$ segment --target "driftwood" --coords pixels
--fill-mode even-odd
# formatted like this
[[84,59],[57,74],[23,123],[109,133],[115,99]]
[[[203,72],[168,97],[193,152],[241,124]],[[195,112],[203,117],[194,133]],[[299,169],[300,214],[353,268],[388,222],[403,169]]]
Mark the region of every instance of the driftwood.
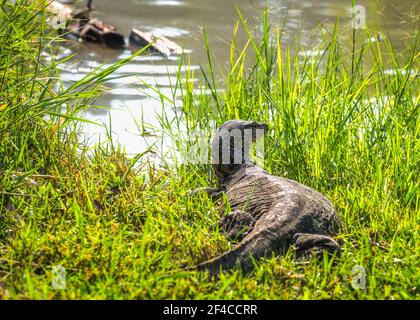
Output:
[[108,48],[119,49],[125,47],[125,43],[124,38],[121,34],[117,33],[115,27],[90,17],[91,5],[91,1],[88,2],[88,7],[84,10],[77,10],[74,6],[68,5],[64,5],[56,1],[52,1],[47,7],[47,10],[58,17],[65,22],[65,26],[63,29],[59,29],[60,34],[69,39],[90,41],[105,44]]
[[[125,47],[125,43],[124,38],[121,34],[117,33],[115,27],[98,20],[91,18],[90,14],[91,10],[92,0],[88,0],[87,8],[83,10],[77,10],[73,5],[65,5],[53,0],[47,7],[47,10],[54,15],[65,21],[65,27],[59,30],[60,33],[63,37],[74,40],[81,40],[102,43],[111,48],[119,49]],[[167,57],[174,55],[182,54],[182,48],[172,41],[163,36],[157,36],[148,32],[143,32],[137,29],[132,29],[129,39],[129,45],[136,47],[142,47],[149,46],[150,50],[157,52]]]
[[129,39],[130,45],[138,47],[142,47],[150,45],[150,49],[156,52],[158,52],[166,56],[177,54],[182,54],[182,48],[172,41],[163,36],[157,36],[151,33],[141,31],[137,29],[132,29]]
[[67,30],[71,33],[86,41],[96,42],[105,44],[107,47],[115,49],[120,49],[125,47],[124,37],[120,34],[116,32],[116,28],[110,25],[106,24],[101,21],[89,18],[87,21],[84,17],[80,17],[80,18],[72,20],[68,25]]

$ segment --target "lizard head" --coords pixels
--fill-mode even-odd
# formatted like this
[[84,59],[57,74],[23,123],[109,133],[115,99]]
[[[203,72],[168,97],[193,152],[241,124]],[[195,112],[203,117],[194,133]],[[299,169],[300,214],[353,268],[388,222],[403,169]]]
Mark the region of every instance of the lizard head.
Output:
[[212,142],[212,164],[219,182],[219,183],[225,180],[245,164],[254,164],[250,158],[251,145],[259,138],[263,136],[268,131],[268,127],[266,124],[254,121],[236,120],[228,120],[219,129]]

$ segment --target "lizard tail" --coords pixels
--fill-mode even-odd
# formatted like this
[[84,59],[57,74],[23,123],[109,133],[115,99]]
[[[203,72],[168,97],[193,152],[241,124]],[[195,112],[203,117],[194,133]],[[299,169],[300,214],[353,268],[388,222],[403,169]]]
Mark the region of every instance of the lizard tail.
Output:
[[258,234],[247,239],[246,238],[234,248],[219,256],[196,265],[196,266],[186,269],[191,270],[208,271],[210,274],[215,275],[219,274],[221,270],[227,270],[236,267],[240,267],[242,270],[247,271],[253,267],[253,259],[258,259],[266,255],[267,253],[272,251],[272,243],[269,239]]

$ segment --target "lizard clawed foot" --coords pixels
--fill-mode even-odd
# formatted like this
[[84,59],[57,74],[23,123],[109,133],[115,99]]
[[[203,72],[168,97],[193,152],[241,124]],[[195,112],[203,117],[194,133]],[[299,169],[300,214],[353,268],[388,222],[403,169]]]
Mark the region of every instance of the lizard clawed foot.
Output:
[[324,251],[330,254],[340,254],[342,250],[340,246],[336,241],[331,238],[327,236],[318,234],[300,233],[296,233],[291,241],[294,246],[296,251],[296,256],[298,260],[304,259],[314,255],[321,259]]
[[214,200],[216,200],[222,197],[224,190],[216,189],[218,188],[208,187],[202,187],[191,190],[189,190],[186,195],[189,197],[198,195],[201,193],[205,193]]

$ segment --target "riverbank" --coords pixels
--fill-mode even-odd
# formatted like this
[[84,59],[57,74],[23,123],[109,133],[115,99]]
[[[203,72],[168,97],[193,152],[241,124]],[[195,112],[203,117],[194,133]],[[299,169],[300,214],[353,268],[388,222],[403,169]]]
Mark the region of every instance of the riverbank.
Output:
[[[188,77],[175,85],[182,93],[182,109],[176,121],[162,119],[162,128],[170,128],[175,137],[178,128],[187,127],[190,132],[209,132],[213,125],[234,118],[252,119],[268,123],[272,132],[265,139],[264,167],[271,173],[297,180],[324,193],[336,206],[345,227],[336,239],[343,244],[343,255],[338,258],[296,263],[291,253],[259,263],[254,274],[243,275],[238,271],[223,274],[218,280],[212,279],[205,273],[173,271],[212,258],[232,246],[216,227],[219,215],[216,205],[204,195],[187,197],[188,190],[202,186],[215,185],[210,166],[180,164],[157,168],[141,161],[147,154],[129,160],[118,145],[84,146],[78,138],[78,126],[82,120],[80,113],[101,93],[103,80],[126,61],[89,75],[58,94],[55,83],[58,78],[57,61],[45,64],[41,57],[51,38],[45,35],[45,15],[28,2],[22,1],[23,8],[8,7],[0,25],[1,38],[0,147],[0,299],[204,299],[325,299],[418,299],[419,199],[419,140],[420,128],[419,105],[419,34],[412,34],[405,51],[397,52],[385,38],[379,43],[367,30],[354,34],[353,48],[342,46],[340,27],[331,34],[325,33],[325,42],[312,53],[305,56],[294,54],[279,45],[279,34],[269,30],[268,19],[262,18],[262,39],[251,37],[246,50],[232,42],[231,58],[222,89],[214,78],[211,62],[202,79],[203,91]],[[353,282],[364,273],[366,282]],[[240,17],[238,27],[247,29]]]

